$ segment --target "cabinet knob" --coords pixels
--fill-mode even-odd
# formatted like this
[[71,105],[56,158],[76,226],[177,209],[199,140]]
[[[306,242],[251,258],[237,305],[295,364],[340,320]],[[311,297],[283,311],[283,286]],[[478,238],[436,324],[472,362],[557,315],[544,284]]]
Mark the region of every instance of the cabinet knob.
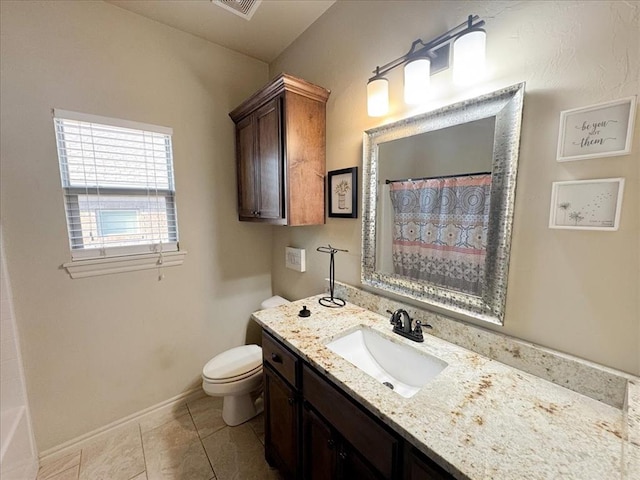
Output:
[[331,438],[327,441],[327,445],[329,449],[333,449],[335,446],[335,440]]
[[339,455],[340,459],[344,461],[345,460],[348,458],[348,455],[346,451],[343,450],[339,452]]
[[255,214],[256,216],[260,217],[261,213],[260,211],[256,211]]
[[289,405],[294,405],[295,401],[296,400],[292,397],[289,397],[288,400],[287,399]]
[[271,360],[276,363],[282,363],[282,359],[278,354],[274,353],[272,353],[271,356]]

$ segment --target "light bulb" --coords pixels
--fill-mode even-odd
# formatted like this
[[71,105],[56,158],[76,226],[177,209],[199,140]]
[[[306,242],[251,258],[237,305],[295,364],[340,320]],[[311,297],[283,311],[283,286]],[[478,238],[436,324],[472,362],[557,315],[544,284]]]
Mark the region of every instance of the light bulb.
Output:
[[430,71],[431,61],[427,58],[418,58],[407,63],[404,68],[404,97],[405,103],[414,105],[422,103],[428,100],[430,80]]
[[485,76],[486,38],[486,33],[480,29],[476,29],[469,32],[457,38],[453,44],[453,80],[456,85],[469,85],[476,82]]
[[372,117],[377,117],[385,115],[388,112],[389,106],[388,80],[384,78],[377,78],[368,82],[367,87],[367,95],[368,115]]

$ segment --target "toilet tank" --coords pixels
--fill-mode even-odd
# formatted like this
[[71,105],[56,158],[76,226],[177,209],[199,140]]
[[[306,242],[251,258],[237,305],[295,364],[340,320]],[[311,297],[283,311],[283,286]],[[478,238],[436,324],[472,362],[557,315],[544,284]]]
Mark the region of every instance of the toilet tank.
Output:
[[285,304],[290,303],[289,301],[282,297],[278,296],[273,296],[261,302],[261,309],[267,309],[279,306]]

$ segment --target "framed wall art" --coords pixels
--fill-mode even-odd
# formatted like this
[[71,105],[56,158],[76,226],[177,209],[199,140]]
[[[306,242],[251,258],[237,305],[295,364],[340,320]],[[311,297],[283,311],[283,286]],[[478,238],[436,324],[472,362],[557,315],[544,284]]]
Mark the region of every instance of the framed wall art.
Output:
[[357,218],[357,167],[347,168],[328,172],[328,216],[342,218]]
[[561,162],[624,155],[631,152],[637,97],[633,96],[613,101],[561,112],[557,154],[557,161]]
[[592,230],[614,231],[618,230],[621,209],[624,183],[624,178],[592,179],[591,180],[554,182],[552,188],[549,227],[557,229]]

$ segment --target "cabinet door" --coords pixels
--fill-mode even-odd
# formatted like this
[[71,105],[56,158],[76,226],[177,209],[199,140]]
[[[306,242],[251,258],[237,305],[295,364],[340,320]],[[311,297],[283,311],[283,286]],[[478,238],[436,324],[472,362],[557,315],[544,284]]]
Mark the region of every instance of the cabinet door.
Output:
[[294,390],[265,364],[264,368],[265,392],[265,457],[269,464],[278,468],[286,479],[297,479],[299,451],[298,430],[298,408],[299,402]]
[[404,480],[453,480],[453,477],[451,476],[434,463],[412,447],[406,448],[405,471]]
[[257,189],[257,194],[259,201],[259,207],[257,211],[257,216],[262,219],[277,219],[284,216],[283,201],[283,157],[281,123],[280,98],[278,97],[262,107],[255,112],[256,132],[256,159],[258,164]]
[[254,116],[250,115],[236,124],[236,144],[237,166],[238,198],[238,213],[240,218],[253,218],[260,207],[257,195],[258,170],[255,161],[255,151]]
[[[369,415],[365,413],[341,392],[329,383],[321,376],[304,364],[302,386],[304,399],[311,404],[314,408],[332,427],[350,447],[350,451],[357,451],[360,456],[354,459],[354,466],[347,466],[354,469],[358,467],[361,458],[366,458],[366,462],[384,478],[397,478],[399,473],[400,451],[399,439],[386,430],[383,426]],[[349,455],[345,460],[353,458]],[[362,478],[377,478],[366,476]]]
[[355,450],[347,445],[343,443],[338,454],[338,479],[343,480],[350,480],[354,479],[363,480],[385,480],[383,476],[374,469],[365,461],[363,456]]
[[303,468],[305,480],[332,480],[336,478],[336,466],[337,450],[336,439],[330,427],[306,404],[303,409]]

